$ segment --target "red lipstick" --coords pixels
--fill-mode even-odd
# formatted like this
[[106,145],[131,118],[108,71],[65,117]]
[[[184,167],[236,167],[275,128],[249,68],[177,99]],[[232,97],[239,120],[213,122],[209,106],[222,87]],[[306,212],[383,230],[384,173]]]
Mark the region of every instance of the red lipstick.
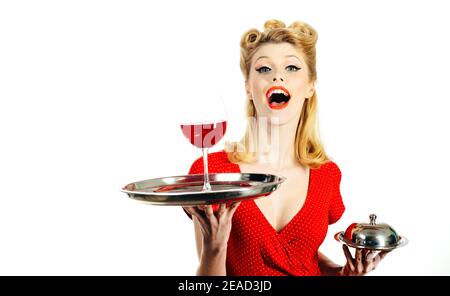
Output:
[[291,96],[289,92],[285,87],[279,86],[271,86],[266,92],[266,98],[268,106],[272,109],[281,110],[279,109],[284,109],[288,104]]

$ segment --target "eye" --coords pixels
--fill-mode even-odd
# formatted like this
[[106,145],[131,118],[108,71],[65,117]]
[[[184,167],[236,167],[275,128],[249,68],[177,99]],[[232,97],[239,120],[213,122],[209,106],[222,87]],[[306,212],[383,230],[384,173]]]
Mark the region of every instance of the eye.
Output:
[[266,73],[271,71],[271,69],[270,68],[266,66],[263,66],[258,68],[255,70],[259,73]]
[[299,70],[300,70],[300,68],[294,65],[290,65],[286,67],[286,70],[291,72],[295,72]]

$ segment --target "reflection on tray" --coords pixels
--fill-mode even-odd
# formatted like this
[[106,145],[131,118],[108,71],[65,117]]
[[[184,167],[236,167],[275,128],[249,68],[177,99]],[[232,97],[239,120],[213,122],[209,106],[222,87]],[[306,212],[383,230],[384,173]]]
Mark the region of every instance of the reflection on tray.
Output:
[[[147,188],[140,189],[140,191],[149,192],[158,192],[156,193],[165,192],[201,192],[203,187],[203,183],[186,183],[188,184],[165,185],[155,188],[156,187],[151,188]],[[236,186],[243,187],[250,187],[253,185],[248,182],[241,182],[237,183],[227,181],[229,182],[210,182],[212,191],[217,191],[231,189],[235,189]]]

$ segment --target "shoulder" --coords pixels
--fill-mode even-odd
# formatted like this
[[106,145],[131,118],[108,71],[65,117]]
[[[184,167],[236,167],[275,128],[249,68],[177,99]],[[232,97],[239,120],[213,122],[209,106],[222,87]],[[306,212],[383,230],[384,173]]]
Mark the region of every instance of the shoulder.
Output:
[[328,185],[329,198],[329,202],[328,225],[332,224],[336,222],[340,219],[343,214],[345,210],[345,205],[344,205],[340,190],[341,178],[341,172],[339,167],[334,161],[330,161],[321,166],[324,171],[324,180],[327,179],[329,186]]
[[341,177],[342,176],[341,171],[338,165],[333,161],[329,160],[329,161],[323,164],[318,168],[315,170],[318,170],[322,175],[333,178],[337,178],[339,181]]
[[[223,150],[211,153],[208,154],[208,168],[210,173],[231,172],[239,172],[239,166],[229,161],[227,153]],[[198,174],[203,173],[204,169],[203,168],[203,157],[199,157],[192,163],[191,168],[189,174]]]

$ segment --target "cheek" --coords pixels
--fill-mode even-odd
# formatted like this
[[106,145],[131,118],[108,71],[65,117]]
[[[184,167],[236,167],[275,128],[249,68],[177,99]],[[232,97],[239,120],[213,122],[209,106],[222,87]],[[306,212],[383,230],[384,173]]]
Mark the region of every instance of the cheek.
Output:
[[295,86],[295,92],[296,94],[301,96],[304,98],[306,94],[308,91],[308,83],[306,79],[299,79]]
[[267,74],[267,77],[262,75],[255,76],[251,75],[249,78],[250,91],[252,92],[255,97],[259,96],[267,87],[269,83],[268,81],[269,77]]
[[259,97],[263,94],[264,90],[265,89],[266,89],[268,84],[266,80],[264,79],[258,79],[253,82],[253,92],[255,97]]

